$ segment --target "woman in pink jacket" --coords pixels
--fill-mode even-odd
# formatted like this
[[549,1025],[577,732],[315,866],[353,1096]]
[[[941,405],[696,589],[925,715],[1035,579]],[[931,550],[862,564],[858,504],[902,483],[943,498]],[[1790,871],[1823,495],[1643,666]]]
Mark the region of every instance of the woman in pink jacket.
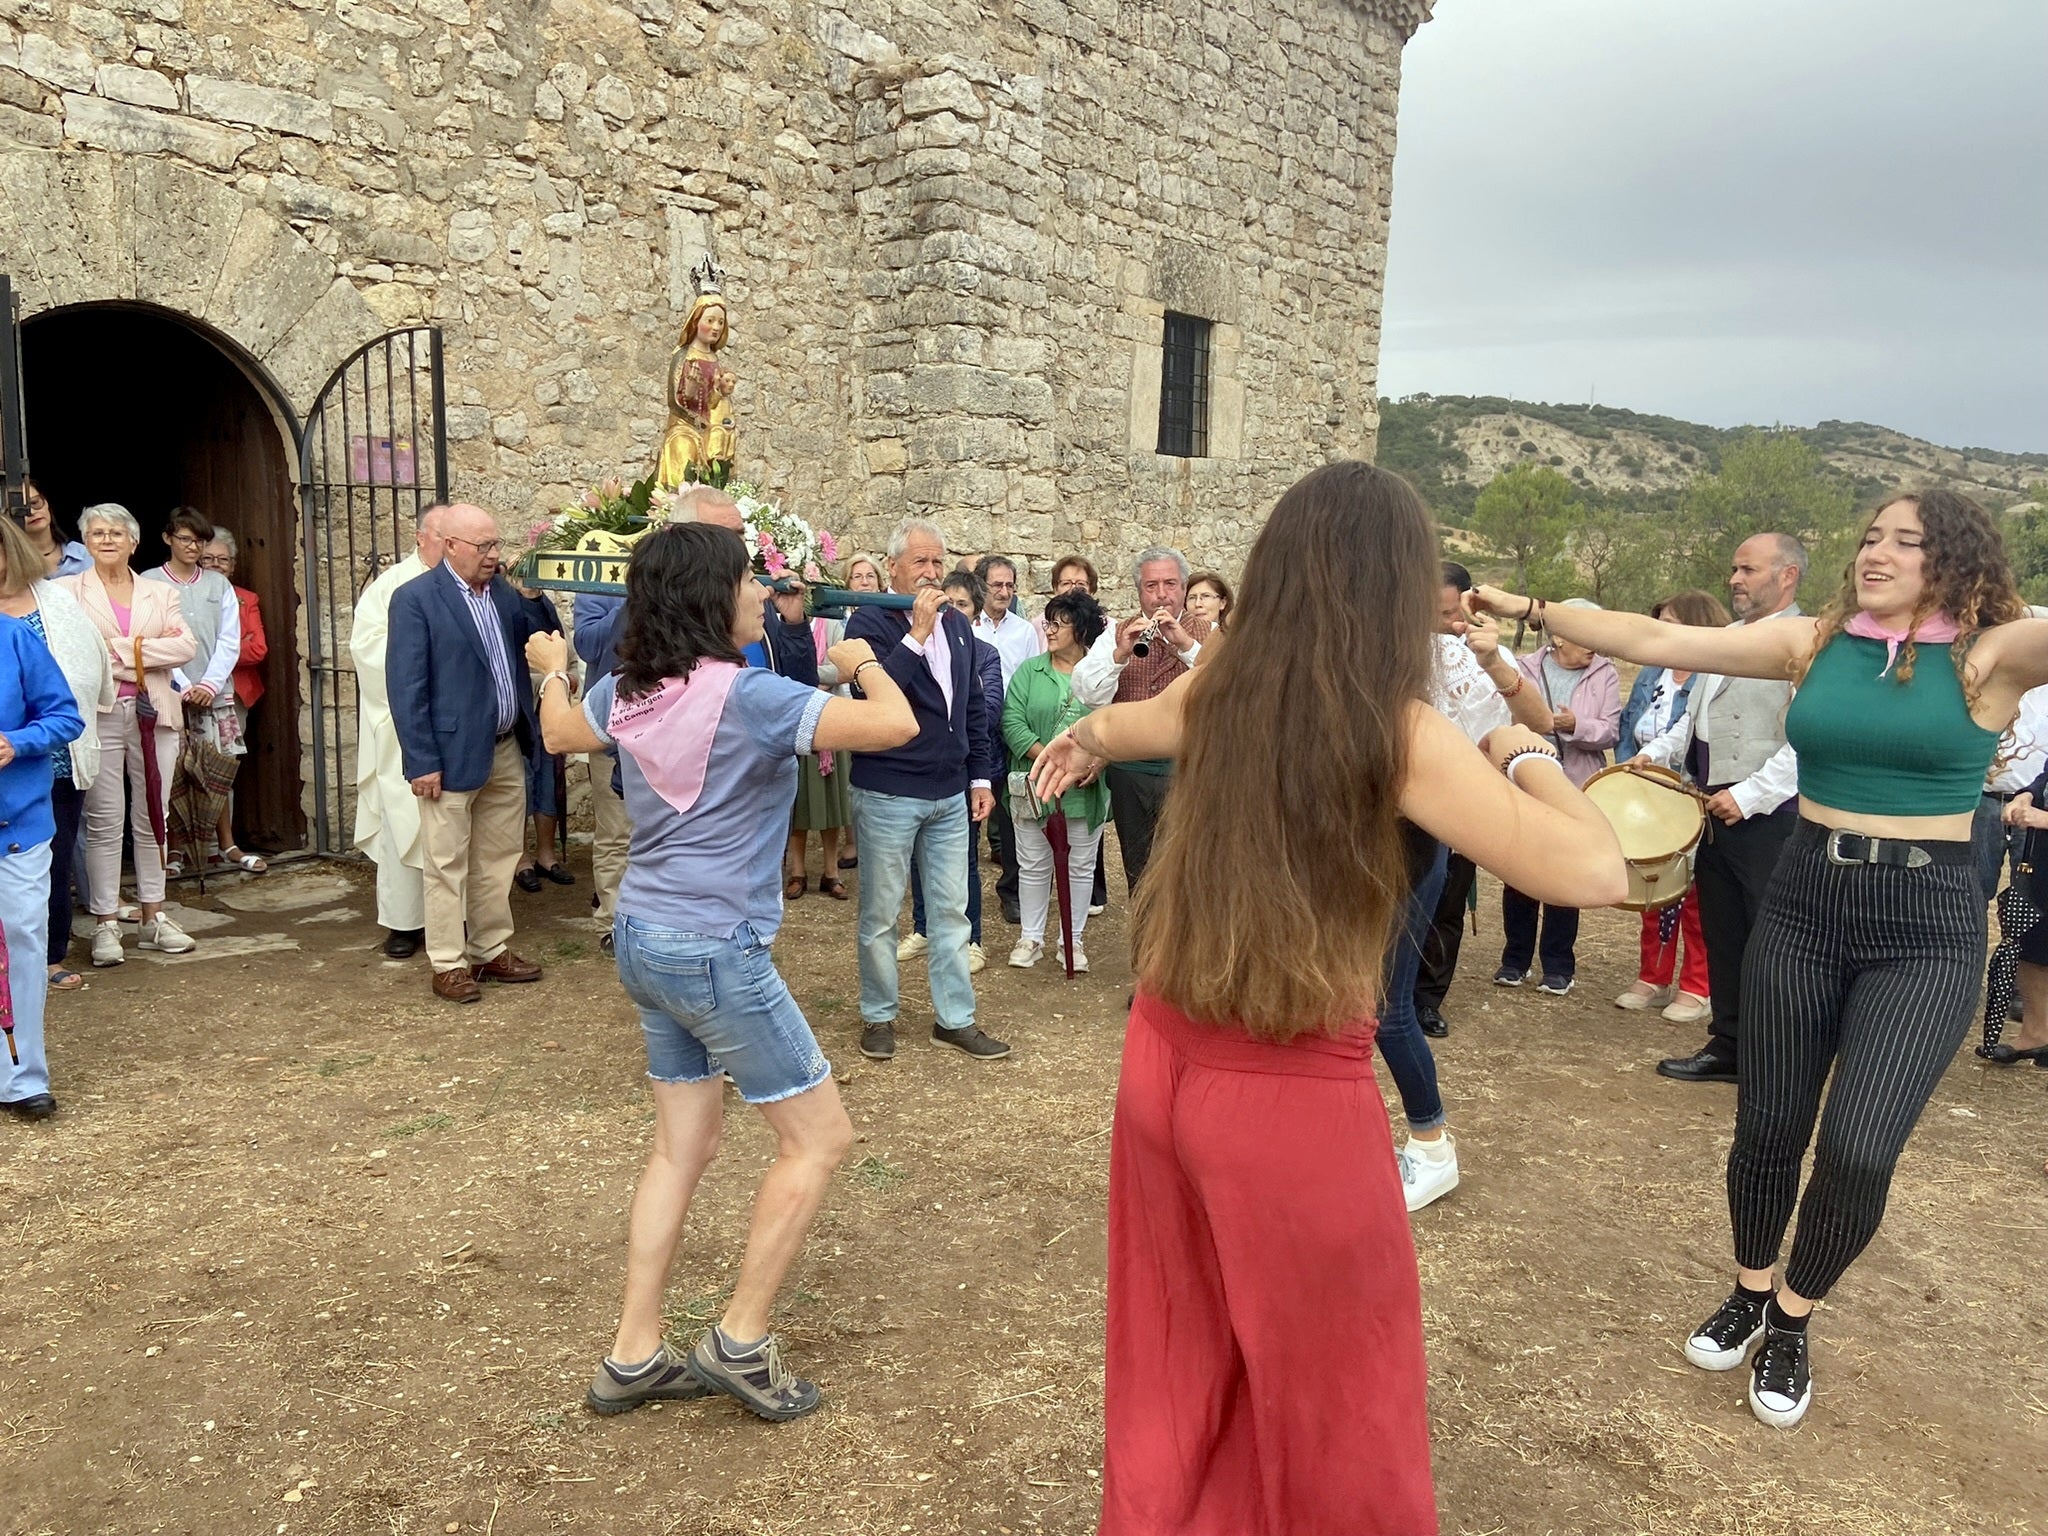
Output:
[[[148,798],[145,753],[155,753],[159,816],[166,813],[184,713],[172,672],[196,656],[196,644],[183,619],[176,590],[161,582],[138,581],[129,563],[140,539],[140,527],[125,507],[106,503],[87,507],[80,516],[82,538],[94,562],[92,568],[65,580],[108,646],[118,696],[112,709],[102,712],[95,723],[102,764],[86,798],[87,870],[95,922],[91,961],[99,967],[121,964],[124,957],[118,921],[124,810],[132,834],[137,894],[141,910],[138,948],[173,953],[189,952],[195,944],[163,911],[165,874]],[[145,691],[158,716],[147,741],[135,701]]]
[[[1517,661],[1528,684],[1538,690],[1552,710],[1556,728],[1550,739],[1557,747],[1568,780],[1578,787],[1606,764],[1608,750],[1618,742],[1621,699],[1617,669],[1609,659],[1566,641],[1556,640]],[[1520,987],[1540,953],[1541,977],[1538,990],[1552,996],[1565,996],[1574,986],[1579,909],[1545,905],[1509,887],[1503,897],[1504,949],[1494,982],[1500,986]],[[1571,606],[1597,606],[1576,600]]]

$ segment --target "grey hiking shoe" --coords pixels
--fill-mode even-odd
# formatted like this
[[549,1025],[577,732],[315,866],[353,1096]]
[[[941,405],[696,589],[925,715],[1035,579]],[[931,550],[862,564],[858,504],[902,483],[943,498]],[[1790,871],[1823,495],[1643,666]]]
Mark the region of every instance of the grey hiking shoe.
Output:
[[692,1374],[685,1360],[676,1356],[663,1342],[649,1365],[630,1376],[621,1372],[608,1358],[601,1363],[586,1396],[587,1405],[598,1414],[613,1415],[627,1412],[649,1402],[701,1398],[711,1391]]
[[1008,1044],[988,1035],[977,1026],[971,1025],[963,1029],[953,1030],[935,1024],[932,1033],[934,1043],[952,1046],[977,1059],[994,1060],[1006,1057],[1012,1052]]
[[748,1410],[765,1419],[778,1422],[792,1420],[815,1410],[822,1403],[818,1386],[793,1374],[781,1361],[779,1341],[771,1333],[752,1351],[743,1355],[731,1355],[722,1336],[715,1327],[707,1332],[688,1357],[688,1369],[705,1387],[732,1397]]
[[893,1022],[864,1025],[859,1045],[860,1053],[871,1060],[885,1061],[893,1059],[895,1052],[895,1039]]

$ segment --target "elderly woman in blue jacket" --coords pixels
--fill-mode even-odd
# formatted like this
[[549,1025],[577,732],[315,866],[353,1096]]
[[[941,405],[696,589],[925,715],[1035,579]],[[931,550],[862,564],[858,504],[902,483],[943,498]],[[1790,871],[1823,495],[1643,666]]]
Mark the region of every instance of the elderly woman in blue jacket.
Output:
[[[1707,957],[1695,893],[1689,890],[1681,902],[1661,910],[1642,913],[1638,980],[1615,999],[1617,1006],[1629,1010],[1661,1009],[1665,1018],[1676,1023],[1698,1022],[1710,1012]],[[1644,667],[1638,674],[1620,719],[1616,761],[1625,761],[1686,715],[1695,674],[1658,667]],[[1731,620],[1720,602],[1708,593],[1696,589],[1680,593],[1653,606],[1650,616],[1663,621],[1700,626],[1725,627]]]

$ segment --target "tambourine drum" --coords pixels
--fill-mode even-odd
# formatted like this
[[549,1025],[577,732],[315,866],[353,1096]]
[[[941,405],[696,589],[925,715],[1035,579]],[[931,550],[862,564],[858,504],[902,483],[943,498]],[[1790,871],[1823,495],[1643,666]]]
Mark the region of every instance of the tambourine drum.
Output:
[[1618,905],[1636,911],[1661,909],[1682,899],[1692,883],[1692,855],[1704,830],[1705,815],[1700,798],[1674,772],[1649,765],[1615,764],[1591,776],[1582,790],[1613,826],[1628,868],[1629,896]]

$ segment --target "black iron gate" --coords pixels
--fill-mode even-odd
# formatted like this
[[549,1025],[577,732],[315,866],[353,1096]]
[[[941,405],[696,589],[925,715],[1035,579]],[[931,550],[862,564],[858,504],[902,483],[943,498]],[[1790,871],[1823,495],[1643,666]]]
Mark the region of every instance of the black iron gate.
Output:
[[26,513],[26,481],[28,475],[21,382],[19,316],[10,276],[0,275],[0,511],[12,516]]
[[357,684],[349,647],[354,606],[363,588],[381,571],[412,552],[418,515],[447,496],[448,479],[441,333],[436,327],[392,331],[366,345],[334,371],[306,419],[301,445],[302,551],[311,728],[315,847],[322,854],[348,853],[353,845],[357,768]]

